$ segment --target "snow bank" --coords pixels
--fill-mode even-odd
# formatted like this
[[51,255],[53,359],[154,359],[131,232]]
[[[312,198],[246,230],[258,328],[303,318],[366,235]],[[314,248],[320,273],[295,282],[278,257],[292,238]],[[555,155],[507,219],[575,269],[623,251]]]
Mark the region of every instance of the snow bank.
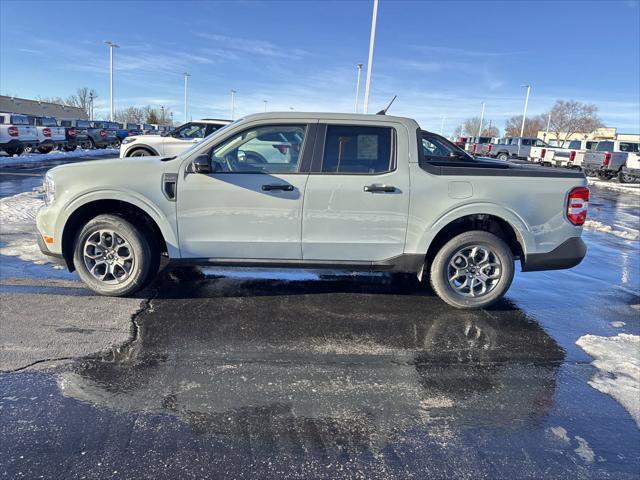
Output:
[[597,178],[588,177],[588,184],[595,186],[632,194],[640,195],[640,184],[622,184],[615,182],[596,179]]
[[640,428],[640,336],[628,334],[619,334],[614,337],[604,337],[592,335],[586,335],[579,338],[575,343],[594,359],[593,365],[598,370],[592,378],[589,384],[596,389],[615,398],[632,416]]
[[[42,254],[37,244],[34,230],[36,213],[44,203],[37,192],[26,192],[14,196],[0,199],[0,239],[3,244],[0,248],[0,255],[4,255],[17,257],[24,261],[28,261],[38,264],[52,263],[49,258]],[[56,264],[53,268],[61,268]]]
[[608,233],[627,240],[640,240],[640,231],[628,230],[619,230],[609,225],[604,224],[596,220],[585,220],[584,227],[590,230],[594,230],[605,233]]
[[10,157],[6,156],[0,157],[0,167],[8,167],[31,166],[39,164],[46,163],[53,161],[85,157],[119,156],[119,149],[99,149],[93,150],[77,149],[71,152],[56,151],[46,154],[40,154],[36,153]]

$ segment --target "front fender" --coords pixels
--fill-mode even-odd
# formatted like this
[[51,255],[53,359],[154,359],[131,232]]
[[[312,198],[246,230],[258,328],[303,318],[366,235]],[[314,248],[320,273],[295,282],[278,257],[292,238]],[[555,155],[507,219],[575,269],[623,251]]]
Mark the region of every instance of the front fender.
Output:
[[116,200],[134,205],[146,213],[156,224],[159,228],[167,245],[168,253],[171,258],[180,258],[180,254],[175,223],[171,221],[168,217],[169,212],[164,211],[148,198],[136,192],[130,190],[114,189],[104,189],[85,192],[77,195],[66,202],[60,207],[55,228],[55,240],[61,242],[63,232],[68,220],[77,209],[92,202],[103,200]]

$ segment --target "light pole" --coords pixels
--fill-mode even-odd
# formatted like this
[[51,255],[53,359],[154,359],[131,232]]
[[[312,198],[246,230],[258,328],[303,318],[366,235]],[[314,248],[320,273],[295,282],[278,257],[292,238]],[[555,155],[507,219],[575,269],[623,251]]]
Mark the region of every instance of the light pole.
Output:
[[93,92],[90,92],[89,95],[89,118],[92,122],[93,118],[93,108],[94,96]]
[[481,135],[483,123],[483,119],[485,110],[485,102],[482,102],[482,106],[480,120],[479,124],[478,135],[476,136],[480,137]]
[[234,118],[235,102],[235,98],[236,90],[233,89],[230,91],[231,95],[231,101],[230,114],[230,118],[233,122]]
[[110,121],[114,121],[114,111],[113,90],[113,48],[118,48],[120,46],[111,41],[106,41],[105,44],[109,46],[110,71]]
[[368,60],[365,90],[364,106],[363,111],[364,113],[368,113],[368,108],[370,89],[372,69],[373,54],[375,39],[377,16],[378,4],[378,0],[374,0],[373,7],[372,23],[371,28],[369,51]]
[[161,105],[161,117],[160,122],[163,126],[165,122],[165,107]]
[[357,113],[358,111],[359,92],[360,88],[361,75],[363,64],[358,64],[356,65],[357,69],[357,77],[356,90],[355,101],[354,112]]
[[444,126],[446,118],[446,116],[443,116],[442,118],[440,131],[440,135],[442,136],[444,131]]
[[544,139],[548,144],[548,138],[550,126],[551,116],[549,113],[548,118],[546,130],[544,135]]
[[188,79],[191,75],[187,72],[184,72],[184,123],[188,123]]
[[518,143],[518,156],[520,155],[520,151],[522,140],[524,133],[525,124],[529,98],[531,87],[530,85],[521,85],[522,88],[526,87],[527,89],[525,100],[521,129],[520,136],[521,137]]
[[264,112],[267,112],[267,106],[268,100],[264,99],[266,100],[263,100],[264,106]]

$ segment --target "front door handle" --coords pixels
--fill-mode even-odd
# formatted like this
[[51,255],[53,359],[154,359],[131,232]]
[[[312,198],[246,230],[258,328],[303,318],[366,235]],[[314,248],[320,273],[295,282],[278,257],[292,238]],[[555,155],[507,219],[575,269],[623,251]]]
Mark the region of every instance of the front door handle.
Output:
[[396,192],[396,188],[394,186],[382,185],[368,185],[364,186],[364,192],[368,192],[377,193],[375,192],[384,193],[392,193]]
[[265,185],[261,185],[263,186],[261,187],[263,191],[272,191],[276,190],[287,191],[293,191],[294,189],[293,185],[287,184],[269,184]]

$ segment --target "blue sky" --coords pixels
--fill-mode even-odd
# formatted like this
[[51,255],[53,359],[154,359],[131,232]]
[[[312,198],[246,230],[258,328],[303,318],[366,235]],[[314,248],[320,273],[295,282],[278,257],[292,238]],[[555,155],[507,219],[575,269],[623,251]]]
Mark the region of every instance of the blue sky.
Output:
[[[166,105],[173,110],[176,120],[183,120],[183,71],[190,71],[190,117],[229,117],[230,89],[236,89],[236,116],[263,110],[267,98],[269,110],[354,111],[356,63],[367,63],[372,0],[336,2],[292,1],[183,2],[163,1],[119,2],[59,1],[37,2],[0,0],[0,93],[24,97],[68,95],[82,85],[98,90],[97,115],[108,114],[108,49],[102,42],[110,39],[122,45],[115,53],[115,108],[133,105]],[[383,107],[395,93],[399,96],[390,113],[415,117],[424,128],[439,131],[443,115],[447,134],[466,117],[479,115],[481,102],[486,102],[486,117],[503,129],[505,118],[522,112],[525,91],[520,84],[531,83],[530,114],[543,113],[558,99],[574,99],[597,104],[606,124],[634,134],[640,130],[640,9],[637,1],[528,2],[520,1],[415,1],[380,0],[370,107],[371,112]]]

